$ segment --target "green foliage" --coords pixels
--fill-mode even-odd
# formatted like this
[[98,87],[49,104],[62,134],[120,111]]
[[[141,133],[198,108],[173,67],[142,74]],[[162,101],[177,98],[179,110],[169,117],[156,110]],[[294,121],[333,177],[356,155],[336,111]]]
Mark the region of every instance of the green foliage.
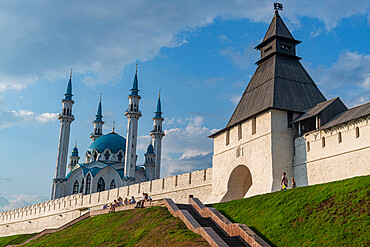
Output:
[[228,202],[210,205],[216,208],[233,222],[244,223],[255,231],[269,243],[274,246],[370,246],[370,234],[369,230],[370,220],[370,202],[369,198],[370,192],[370,176],[363,176],[350,179],[323,184],[298,188],[276,192]]
[[62,231],[41,237],[32,241],[25,246],[91,246],[184,246],[209,246],[207,242],[200,236],[188,230],[183,222],[179,219],[172,216],[165,207],[152,207],[150,208],[129,210],[92,217],[82,221]]
[[21,235],[17,235],[5,237],[1,237],[0,240],[0,247],[4,247],[8,245],[17,244],[21,243],[25,241],[34,235],[35,234],[23,234]]

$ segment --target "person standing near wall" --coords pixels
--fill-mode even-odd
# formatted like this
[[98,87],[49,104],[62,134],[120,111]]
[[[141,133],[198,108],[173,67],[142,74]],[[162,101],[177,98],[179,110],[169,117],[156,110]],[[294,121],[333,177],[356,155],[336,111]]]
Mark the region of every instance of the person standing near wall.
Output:
[[286,176],[286,172],[283,172],[283,175],[281,181],[281,190],[283,190],[287,189],[288,183],[288,178]]

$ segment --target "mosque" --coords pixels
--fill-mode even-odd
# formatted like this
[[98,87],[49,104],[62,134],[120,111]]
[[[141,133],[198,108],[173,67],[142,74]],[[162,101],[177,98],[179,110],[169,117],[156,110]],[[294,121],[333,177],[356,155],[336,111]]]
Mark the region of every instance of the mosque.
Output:
[[112,132],[104,135],[102,131],[104,122],[103,119],[101,97],[98,107],[97,113],[93,122],[94,126],[93,132],[90,136],[92,142],[85,154],[85,163],[79,163],[80,158],[78,149],[76,144],[73,149],[72,153],[69,157],[68,174],[66,175],[68,152],[70,133],[70,127],[75,118],[72,114],[72,107],[74,103],[72,96],[72,74],[71,72],[66,92],[62,102],[62,110],[58,118],[61,124],[60,130],[56,168],[56,172],[52,187],[52,200],[73,194],[83,193],[84,194],[90,194],[128,185],[152,180],[160,178],[161,148],[161,141],[165,134],[162,128],[163,116],[162,118],[160,94],[158,98],[157,107],[153,121],[153,129],[150,133],[152,140],[148,146],[145,156],[145,163],[141,166],[136,166],[137,156],[136,151],[137,143],[138,121],[142,115],[139,109],[139,102],[141,98],[139,94],[138,83],[137,66],[132,88],[128,97],[129,101],[129,107],[124,113],[128,120],[126,138],[114,132],[114,126]]

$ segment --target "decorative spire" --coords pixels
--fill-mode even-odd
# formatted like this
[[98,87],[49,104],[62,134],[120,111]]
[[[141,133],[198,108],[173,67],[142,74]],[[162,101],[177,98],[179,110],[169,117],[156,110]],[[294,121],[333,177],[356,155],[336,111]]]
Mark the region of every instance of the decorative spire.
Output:
[[134,78],[133,85],[132,89],[129,91],[131,91],[130,95],[137,96],[138,96],[139,89],[138,88],[138,84],[137,71],[138,63],[136,63],[136,69]]
[[75,142],[75,146],[77,149],[77,138]]
[[162,118],[161,105],[160,97],[160,93],[161,89],[159,89],[159,93],[157,105],[157,109],[155,113],[155,117],[153,118]]
[[112,129],[112,133],[115,133],[115,121],[114,119]]
[[72,84],[71,80],[72,74],[72,70],[71,68],[70,74],[69,83],[68,81],[67,91],[66,91],[64,100],[72,100]]
[[100,99],[99,103],[96,117],[95,121],[102,121],[103,116],[102,115],[102,104],[101,106],[102,92],[100,95]]
[[77,139],[75,142],[75,147],[73,148],[72,155],[70,156],[78,157],[78,152],[77,143]]

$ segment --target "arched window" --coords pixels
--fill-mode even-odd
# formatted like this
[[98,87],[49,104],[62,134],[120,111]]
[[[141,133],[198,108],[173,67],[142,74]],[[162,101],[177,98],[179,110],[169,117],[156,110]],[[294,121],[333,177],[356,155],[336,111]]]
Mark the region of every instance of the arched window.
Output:
[[90,194],[91,182],[91,175],[89,174],[88,173],[86,183],[86,187],[85,194]]
[[360,136],[359,127],[356,127],[355,130],[356,134],[356,138],[359,138]]
[[77,180],[74,182],[73,189],[73,194],[75,194],[79,193],[79,184]]
[[66,113],[66,109],[64,107],[63,109],[63,115],[67,114]]
[[94,161],[98,160],[97,159],[98,154],[96,153],[98,152],[94,151],[93,158]]
[[101,176],[98,181],[97,188],[97,192],[100,192],[105,190],[105,182],[103,178]]
[[123,157],[123,156],[120,151],[118,155],[117,154],[118,160],[119,161],[121,161]]
[[240,157],[241,153],[241,150],[239,146],[236,150],[236,156],[237,158]]
[[341,143],[342,141],[342,134],[340,131],[338,134],[338,142]]
[[114,179],[113,179],[110,184],[110,189],[112,189],[116,188],[116,183]]
[[108,162],[110,155],[108,150],[107,150],[104,156],[105,156],[105,160],[107,160]]
[[325,137],[322,137],[322,147],[323,149],[326,145],[325,141]]
[[83,177],[81,187],[79,192],[82,193],[84,188],[84,179]]
[[308,140],[307,145],[307,152],[311,151],[310,150],[310,142]]

